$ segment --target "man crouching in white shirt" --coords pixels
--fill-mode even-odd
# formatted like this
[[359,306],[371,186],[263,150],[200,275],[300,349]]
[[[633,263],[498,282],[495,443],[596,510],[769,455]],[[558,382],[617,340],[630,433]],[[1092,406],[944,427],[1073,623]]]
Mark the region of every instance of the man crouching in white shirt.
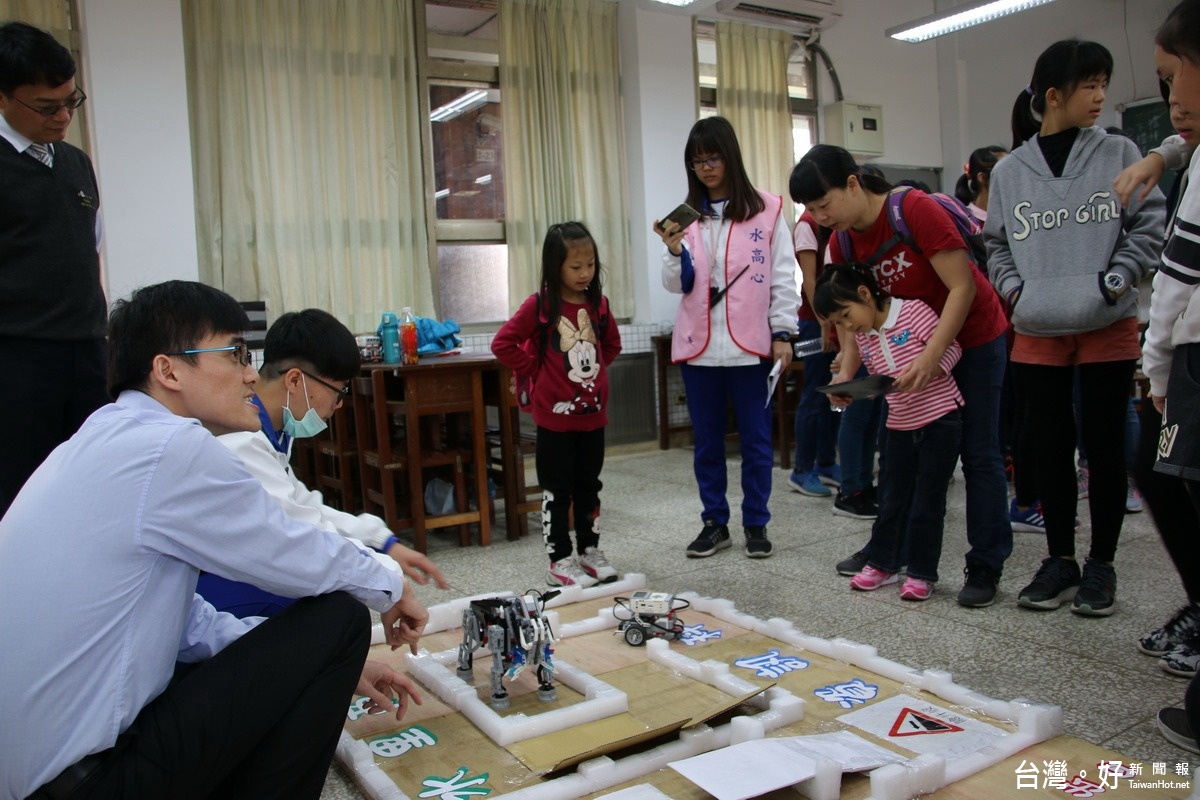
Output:
[[[344,324],[322,309],[283,313],[267,330],[254,398],[262,430],[233,432],[219,436],[219,441],[235,453],[289,516],[320,528],[354,539],[395,560],[409,579],[424,586],[432,578],[441,589],[449,588],[443,574],[426,556],[401,544],[382,519],[372,514],[348,514],[325,505],[321,493],[307,488],[290,470],[289,461],[294,439],[315,436],[326,429],[328,420],[350,394],[349,382],[360,371],[360,354],[353,334]],[[241,617],[258,615],[269,616],[294,602],[256,586],[205,573],[199,579],[197,592],[216,608]]]
[[[391,709],[397,693],[401,715],[414,688],[402,675],[365,659],[370,641],[369,608],[379,610],[390,645],[415,647],[429,616],[401,575],[350,540],[293,519],[214,435],[260,429],[252,388],[256,378],[241,333],[249,324],[239,305],[225,293],[195,282],[171,281],[138,290],[115,306],[109,321],[109,391],[116,401],[96,411],[72,438],[58,447],[29,479],[0,523],[0,639],[7,654],[0,692],[0,798],[318,798],[355,687],[381,709]],[[193,591],[202,570],[300,600],[274,617],[240,619],[217,611]]]

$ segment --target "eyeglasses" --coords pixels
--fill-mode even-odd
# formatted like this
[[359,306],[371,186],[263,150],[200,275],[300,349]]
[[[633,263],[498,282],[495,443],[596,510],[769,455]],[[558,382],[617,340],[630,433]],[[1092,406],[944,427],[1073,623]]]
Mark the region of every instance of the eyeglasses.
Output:
[[31,105],[10,94],[9,96],[26,107],[44,117],[52,117],[56,115],[64,108],[73,111],[80,107],[86,101],[87,97],[77,85],[76,90],[78,95],[70,98],[62,103],[37,107]]
[[301,369],[302,374],[335,393],[338,399],[342,400],[349,396],[351,392],[351,387],[349,381],[340,388],[338,388],[316,376],[306,371]]
[[711,169],[715,169],[723,166],[723,157],[719,156],[712,156],[705,159],[694,159],[687,162],[688,167],[693,171],[697,171],[706,166]]
[[250,366],[251,362],[251,358],[249,346],[244,342],[233,345],[213,348],[191,349],[175,353],[168,353],[167,356],[174,356],[191,355],[210,352],[229,352],[233,353],[236,360],[243,367]]

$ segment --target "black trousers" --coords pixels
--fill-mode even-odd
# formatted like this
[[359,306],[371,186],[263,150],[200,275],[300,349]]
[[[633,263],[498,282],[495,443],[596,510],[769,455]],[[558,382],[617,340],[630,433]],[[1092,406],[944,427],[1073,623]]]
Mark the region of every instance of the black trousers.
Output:
[[1088,454],[1090,477],[1089,506],[1092,524],[1092,539],[1089,557],[1102,562],[1113,562],[1124,517],[1127,480],[1124,441],[1125,418],[1134,368],[1134,360],[1082,364],[1077,367],[1034,365],[1014,362],[1011,366],[1020,423],[1021,448],[1035,469],[1037,496],[1041,499],[1047,534],[1048,550],[1050,556],[1075,557],[1074,528],[1078,500],[1074,463],[1076,440],[1073,398],[1075,369],[1080,380],[1083,443]]
[[603,485],[599,478],[605,455],[605,431],[603,427],[590,431],[558,432],[538,427],[536,449],[536,469],[539,483],[543,490],[542,520],[544,541],[551,563],[567,557],[573,552],[569,532],[568,511],[573,502],[576,537],[575,550],[581,555],[587,548],[597,546],[599,537],[594,526],[599,509],[599,493]]
[[0,337],[0,419],[6,423],[4,457],[0,461],[0,518],[5,513],[24,483],[54,448],[72,436],[91,413],[109,401],[106,384],[106,345],[103,339],[70,342],[6,337]]
[[144,708],[89,778],[70,795],[70,800],[117,800],[121,798],[207,798],[259,800],[319,797],[370,643],[370,616],[365,606],[343,592],[302,599],[258,626],[210,660],[194,666],[182,665],[166,691]]
[[1156,460],[1162,417],[1147,397],[1141,401],[1141,432],[1135,467],[1135,480],[1154,521],[1164,545],[1179,575],[1190,602],[1200,603],[1200,520],[1185,483],[1181,478],[1154,471],[1154,465]]

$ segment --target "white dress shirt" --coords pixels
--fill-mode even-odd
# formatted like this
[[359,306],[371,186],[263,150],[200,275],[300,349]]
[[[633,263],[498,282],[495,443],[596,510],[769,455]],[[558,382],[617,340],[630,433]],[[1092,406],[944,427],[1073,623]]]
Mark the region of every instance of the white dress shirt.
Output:
[[21,800],[82,756],[111,747],[137,714],[169,684],[176,663],[206,660],[262,620],[219,613],[194,593],[199,570],[207,571],[294,598],[344,590],[374,610],[388,610],[401,596],[404,580],[350,541],[289,518],[253,475],[196,420],[175,415],[143,392],[125,391],[116,402],[97,410],[70,440],[57,448],[30,478],[0,523],[0,637],[5,653],[0,692],[0,797]]

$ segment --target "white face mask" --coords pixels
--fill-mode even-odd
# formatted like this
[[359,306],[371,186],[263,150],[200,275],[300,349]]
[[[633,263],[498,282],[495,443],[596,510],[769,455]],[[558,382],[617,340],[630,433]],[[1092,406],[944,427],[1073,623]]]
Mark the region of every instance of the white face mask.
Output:
[[[308,438],[318,435],[327,428],[327,424],[310,404],[308,410],[301,420],[296,420],[290,408],[290,388],[285,403],[283,418],[283,432],[294,438]],[[302,374],[302,384],[304,388],[304,394],[307,403],[307,388],[305,379]]]

